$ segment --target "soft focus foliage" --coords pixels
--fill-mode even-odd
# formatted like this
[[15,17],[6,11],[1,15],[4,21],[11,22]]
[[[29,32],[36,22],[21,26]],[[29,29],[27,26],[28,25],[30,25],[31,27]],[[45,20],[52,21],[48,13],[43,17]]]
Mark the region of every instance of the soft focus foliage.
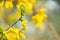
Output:
[[3,18],[3,15],[4,14],[0,13],[0,19]]
[[4,1],[0,2],[0,8],[2,8],[4,4]]
[[0,0],[0,40],[53,40],[57,39],[53,36],[55,35],[52,35],[52,30],[47,28],[46,21],[47,18],[48,22],[50,22],[50,25],[51,23],[54,27],[52,28],[55,28],[57,32],[58,35],[60,35],[60,26],[59,28],[60,24],[60,20],[59,22],[60,18],[59,20],[60,16],[60,12],[59,9],[60,11],[59,7],[60,9],[59,5],[60,7],[59,3],[58,5],[56,1],[53,1],[49,0],[51,1],[45,0]]
[[36,0],[27,0],[33,3],[36,3]]
[[20,3],[20,0],[16,6],[19,11],[22,5],[26,8],[25,9],[28,13],[32,13],[33,9],[33,7],[32,3],[27,1],[26,3],[25,1],[21,2]]
[[18,10],[16,13],[10,14],[7,18],[7,23],[10,25],[14,24],[12,23],[18,20],[21,16],[21,14]]

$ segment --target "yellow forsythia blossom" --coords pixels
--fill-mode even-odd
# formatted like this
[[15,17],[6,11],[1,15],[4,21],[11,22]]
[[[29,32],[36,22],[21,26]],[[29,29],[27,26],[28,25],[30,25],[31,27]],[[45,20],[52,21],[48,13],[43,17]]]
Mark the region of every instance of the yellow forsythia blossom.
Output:
[[45,8],[41,8],[38,12],[38,14],[46,14],[44,13],[48,10]]
[[5,6],[5,7],[9,9],[9,8],[13,8],[13,6],[12,1],[6,1]]
[[7,18],[7,23],[11,24],[16,21],[21,17],[21,13],[17,11],[18,12],[10,14]]
[[29,29],[27,27],[27,21],[25,20],[23,20],[21,24],[22,24],[24,30],[25,30]]
[[23,39],[27,39],[26,38],[25,34],[21,31],[20,30],[20,35]]
[[23,5],[25,6],[25,3],[23,2],[18,2],[18,4],[16,6],[19,11],[21,7],[21,5]]
[[23,32],[22,31],[22,30],[17,29],[10,27],[8,30],[4,31],[4,33],[8,40],[19,40],[20,38],[20,36],[25,39],[26,38]]
[[4,33],[8,40],[19,40],[19,36],[18,33],[19,35],[19,30],[17,29],[10,28],[6,31],[4,31]]
[[33,6],[31,2],[27,2],[26,4],[26,8],[25,6],[27,12],[30,13],[34,12],[33,11]]
[[36,0],[28,0],[31,1],[29,2],[36,3]]
[[18,2],[18,4],[16,6],[19,11],[22,4],[23,6],[24,4],[25,9],[28,13],[32,13],[33,9],[33,6],[31,2]]
[[0,2],[0,8],[2,8],[4,4],[4,1]]
[[20,2],[28,2],[28,0],[17,0]]
[[39,10],[37,14],[32,17],[32,21],[35,22],[37,27],[42,30],[43,27],[42,26],[44,19],[48,18],[47,17],[46,13],[45,15],[46,10],[47,9],[43,8]]

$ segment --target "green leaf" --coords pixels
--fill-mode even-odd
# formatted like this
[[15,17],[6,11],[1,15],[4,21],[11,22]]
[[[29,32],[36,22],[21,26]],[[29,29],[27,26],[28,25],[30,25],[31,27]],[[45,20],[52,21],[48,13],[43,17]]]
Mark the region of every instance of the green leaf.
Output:
[[24,5],[21,5],[20,9],[21,11],[21,15],[23,15],[24,17],[25,9]]
[[0,34],[3,34],[3,31],[0,27]]

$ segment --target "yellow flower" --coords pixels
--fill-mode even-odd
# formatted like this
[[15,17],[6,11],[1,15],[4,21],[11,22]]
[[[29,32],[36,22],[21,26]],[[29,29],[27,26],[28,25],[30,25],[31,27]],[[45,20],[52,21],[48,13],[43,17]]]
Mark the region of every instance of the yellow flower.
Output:
[[25,3],[23,2],[18,2],[18,4],[16,6],[19,11],[21,7],[21,5],[23,5],[25,6]]
[[46,14],[44,13],[48,10],[46,8],[42,8],[37,12],[40,14]]
[[18,2],[28,2],[28,0],[18,0]]
[[27,39],[26,38],[25,34],[21,31],[20,30],[20,35],[23,39]]
[[21,17],[21,13],[17,11],[18,12],[10,14],[7,18],[7,23],[11,24],[12,23],[16,21]]
[[36,0],[28,0],[31,1],[29,2],[36,3]]
[[20,39],[20,35],[24,40],[26,38],[23,32],[21,31],[23,30],[17,29],[11,27],[6,31],[4,31],[4,33],[8,40],[19,40]]
[[33,11],[33,6],[31,2],[26,2],[26,6],[25,7],[27,12],[31,14]]
[[6,1],[5,6],[7,8],[13,8],[13,6],[12,1]]
[[21,5],[24,5],[25,9],[28,13],[32,13],[33,11],[33,6],[31,2],[18,2],[18,4],[16,6],[19,11],[21,7]]
[[19,30],[17,29],[10,28],[6,31],[4,31],[4,33],[8,40],[19,40]]
[[0,2],[0,8],[2,8],[4,4],[4,1]]
[[22,24],[23,28],[23,30],[27,30],[28,29],[27,26],[27,21],[25,20],[23,20],[21,24]]
[[32,21],[37,24],[35,25],[40,29],[44,28],[42,26],[44,19],[48,18],[46,17],[48,16],[44,13],[46,10],[42,8],[43,9],[40,9],[36,15],[32,16]]

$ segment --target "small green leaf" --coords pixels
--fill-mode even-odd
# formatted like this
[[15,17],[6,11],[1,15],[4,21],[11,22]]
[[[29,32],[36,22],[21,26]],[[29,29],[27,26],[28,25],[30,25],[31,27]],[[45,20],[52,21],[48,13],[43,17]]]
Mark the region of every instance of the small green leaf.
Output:
[[0,34],[3,34],[3,31],[0,27]]
[[24,5],[21,5],[20,9],[21,11],[21,15],[23,15],[24,17],[25,9]]

